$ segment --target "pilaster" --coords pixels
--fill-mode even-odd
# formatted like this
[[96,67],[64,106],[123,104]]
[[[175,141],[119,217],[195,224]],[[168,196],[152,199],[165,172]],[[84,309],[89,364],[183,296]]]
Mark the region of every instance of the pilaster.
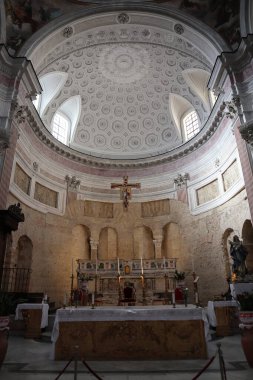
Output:
[[91,256],[91,260],[97,260],[98,258],[98,248],[99,242],[95,240],[94,241],[91,237],[90,242]]
[[153,240],[155,251],[155,257],[156,259],[161,258],[162,258],[162,249],[161,251],[162,245],[162,237],[157,237]]
[[17,125],[25,122],[26,116],[27,104],[31,104],[31,100],[42,90],[32,65],[31,62],[24,57],[14,57],[10,56],[4,44],[0,44],[0,81],[1,85],[0,90],[0,171],[0,182],[1,192],[0,207],[5,208],[11,172],[10,168],[12,165],[16,143],[18,136]]

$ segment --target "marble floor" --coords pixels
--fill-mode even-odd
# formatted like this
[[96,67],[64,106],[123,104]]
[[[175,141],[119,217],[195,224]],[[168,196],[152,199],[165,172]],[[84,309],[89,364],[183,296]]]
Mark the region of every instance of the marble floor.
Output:
[[[0,380],[51,380],[56,379],[61,370],[65,367],[66,363],[62,361],[56,362],[51,359],[52,347],[50,340],[50,332],[43,333],[41,340],[25,339],[19,335],[10,335],[9,340],[9,344],[6,358],[0,372]],[[141,380],[145,379],[156,380],[192,380],[196,375],[206,364],[208,360],[172,360],[168,361],[92,361],[87,363],[101,379],[108,380]],[[221,342],[221,346],[226,368],[227,380],[253,380],[253,368],[248,367],[240,342],[240,334],[218,339],[215,338],[207,344],[210,358],[217,352],[217,344]],[[90,380],[95,378],[81,362],[77,362],[78,375],[75,377],[74,372],[74,363],[71,363],[64,374],[59,378],[64,380],[75,379],[79,379]],[[208,368],[199,378],[203,380],[222,379],[219,368],[219,360],[217,354],[214,360]]]

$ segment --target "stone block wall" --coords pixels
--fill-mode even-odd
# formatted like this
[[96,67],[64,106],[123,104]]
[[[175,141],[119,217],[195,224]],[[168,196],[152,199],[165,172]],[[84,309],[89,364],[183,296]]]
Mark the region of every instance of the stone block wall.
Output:
[[[228,260],[223,238],[225,231],[241,231],[245,221],[250,219],[249,207],[243,190],[235,197],[222,206],[208,212],[196,216],[191,215],[186,204],[176,200],[165,200],[167,213],[161,213],[161,199],[155,215],[156,208],[154,204],[149,205],[152,212],[143,218],[143,203],[130,203],[128,211],[124,210],[122,204],[114,204],[107,207],[110,212],[109,217],[103,212],[101,217],[97,211],[99,207],[98,201],[89,210],[95,209],[95,216],[91,212],[84,214],[84,201],[78,201],[73,197],[69,200],[65,216],[59,216],[48,213],[42,213],[22,205],[25,216],[25,222],[20,225],[18,231],[13,234],[13,245],[12,254],[16,255],[19,238],[26,235],[31,241],[33,246],[32,257],[32,274],[30,287],[32,292],[45,291],[59,306],[63,301],[64,293],[70,291],[72,268],[72,260],[74,264],[74,277],[76,266],[76,258],[90,258],[90,239],[98,242],[98,254],[110,258],[117,256],[124,259],[139,258],[152,258],[156,255],[153,239],[158,233],[162,238],[162,256],[177,258],[177,269],[186,272],[186,284],[190,291],[190,300],[193,295],[193,283],[192,272],[195,271],[200,278],[199,283],[200,300],[205,304],[215,295],[220,294],[226,290],[226,260]],[[13,196],[9,195],[9,205],[18,202]],[[13,263],[18,258],[12,258]],[[111,213],[113,205],[113,218]]]

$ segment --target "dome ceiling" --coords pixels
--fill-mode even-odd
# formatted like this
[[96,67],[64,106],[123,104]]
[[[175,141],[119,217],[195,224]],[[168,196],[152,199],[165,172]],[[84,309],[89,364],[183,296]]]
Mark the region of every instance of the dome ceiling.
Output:
[[86,29],[78,33],[74,33],[75,27],[69,27],[70,35],[61,42],[53,51],[49,51],[38,64],[37,70],[39,77],[52,72],[69,74],[66,81],[56,95],[47,105],[42,115],[42,119],[45,125],[49,129],[54,115],[64,102],[74,96],[80,96],[81,106],[80,115],[75,129],[72,133],[70,147],[80,152],[99,157],[111,159],[128,159],[152,157],[165,153],[182,144],[182,138],[171,109],[170,98],[176,95],[183,97],[197,111],[201,124],[205,122],[210,112],[210,108],[196,90],[199,87],[203,93],[203,75],[200,75],[199,85],[196,81],[192,87],[186,82],[184,73],[191,69],[211,72],[212,64],[203,53],[198,46],[194,45],[189,36],[180,33],[155,26],[128,23],[123,25],[116,21],[113,15],[113,25],[96,26]]

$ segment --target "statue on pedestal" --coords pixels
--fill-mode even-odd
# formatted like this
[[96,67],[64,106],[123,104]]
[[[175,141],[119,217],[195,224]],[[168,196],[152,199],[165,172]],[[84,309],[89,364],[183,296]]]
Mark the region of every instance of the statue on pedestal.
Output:
[[244,277],[247,272],[247,269],[245,263],[246,258],[248,253],[246,249],[242,244],[242,243],[237,235],[233,236],[233,241],[229,241],[230,245],[230,255],[233,260],[232,269],[233,273],[241,277]]

